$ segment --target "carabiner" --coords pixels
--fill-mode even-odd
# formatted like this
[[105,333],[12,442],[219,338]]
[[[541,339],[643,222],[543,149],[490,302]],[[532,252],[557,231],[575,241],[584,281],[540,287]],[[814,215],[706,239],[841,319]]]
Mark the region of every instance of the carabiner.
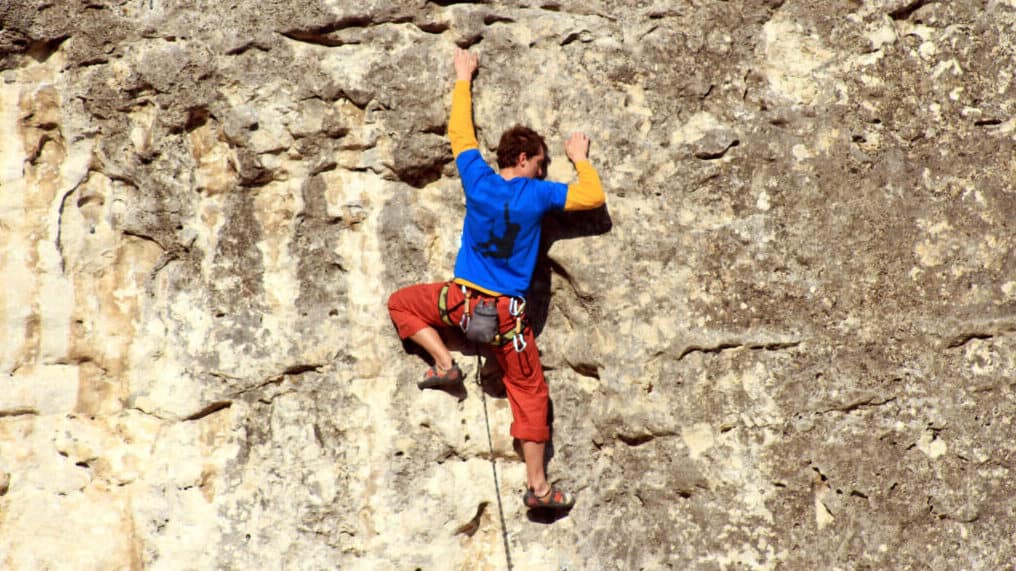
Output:
[[471,290],[464,285],[459,284],[464,297],[463,305],[464,305],[463,313],[459,323],[460,327],[464,332],[468,330],[471,318],[470,313],[470,304]]
[[511,297],[509,307],[510,314],[514,317],[518,317],[523,314],[525,308],[526,302],[524,298]]
[[527,346],[524,336],[520,331],[512,339],[513,346],[516,352],[519,353],[524,352]]

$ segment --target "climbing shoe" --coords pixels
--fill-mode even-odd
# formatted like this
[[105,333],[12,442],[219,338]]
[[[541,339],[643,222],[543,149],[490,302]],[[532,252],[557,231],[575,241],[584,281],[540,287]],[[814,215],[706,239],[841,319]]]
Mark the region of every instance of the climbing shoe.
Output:
[[442,374],[438,372],[436,366],[430,368],[426,371],[422,380],[418,382],[419,389],[449,389],[458,387],[463,384],[463,374],[460,368],[453,362],[451,367]]
[[537,496],[532,488],[528,489],[523,498],[524,504],[529,508],[560,509],[569,509],[574,505],[575,501],[573,496],[553,486],[551,486],[547,493],[542,496]]

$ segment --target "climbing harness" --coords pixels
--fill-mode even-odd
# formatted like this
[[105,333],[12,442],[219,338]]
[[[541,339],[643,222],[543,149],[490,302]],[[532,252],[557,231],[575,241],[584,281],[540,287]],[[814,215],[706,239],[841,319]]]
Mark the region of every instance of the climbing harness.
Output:
[[[518,297],[511,297],[509,303],[509,313],[515,320],[515,327],[507,332],[499,333],[495,299],[480,300],[471,310],[472,289],[459,283],[464,299],[452,307],[448,307],[448,293],[452,283],[447,283],[442,287],[438,300],[438,310],[442,322],[451,327],[458,326],[470,340],[499,347],[511,342],[515,351],[520,353],[526,350],[527,344],[523,333],[525,329],[525,315],[526,299]],[[459,308],[463,305],[463,313],[457,325],[449,315]]]
[[484,415],[490,453],[490,457],[502,533],[502,537],[505,553],[508,571],[513,569],[510,553],[508,536],[505,519],[496,464],[496,459],[493,446],[487,405],[485,396],[485,392],[482,386],[482,377],[481,373],[482,367],[480,352],[478,347],[476,347],[476,382],[480,389],[481,398],[483,405]]

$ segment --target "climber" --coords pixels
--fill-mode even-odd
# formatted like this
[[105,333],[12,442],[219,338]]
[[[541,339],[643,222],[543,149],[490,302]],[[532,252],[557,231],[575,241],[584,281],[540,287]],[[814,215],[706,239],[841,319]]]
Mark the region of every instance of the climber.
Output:
[[[457,48],[453,60],[457,80],[453,88],[448,134],[465,193],[466,211],[452,282],[408,286],[390,295],[388,309],[401,338],[413,341],[428,352],[434,363],[417,385],[421,388],[453,389],[462,387],[463,375],[435,327],[459,327],[469,339],[489,342],[500,366],[513,418],[510,434],[520,441],[527,472],[527,489],[522,501],[529,508],[571,508],[575,498],[547,482],[543,461],[548,437],[548,391],[532,329],[525,318],[525,300],[537,259],[543,215],[552,210],[589,210],[604,205],[605,197],[597,172],[588,160],[589,137],[574,132],[565,143],[565,152],[577,171],[577,182],[570,185],[543,180],[548,162],[546,143],[536,131],[518,124],[503,133],[497,151],[498,173],[482,159],[472,120],[471,80],[478,67],[478,55]],[[489,331],[483,332],[487,314]]]

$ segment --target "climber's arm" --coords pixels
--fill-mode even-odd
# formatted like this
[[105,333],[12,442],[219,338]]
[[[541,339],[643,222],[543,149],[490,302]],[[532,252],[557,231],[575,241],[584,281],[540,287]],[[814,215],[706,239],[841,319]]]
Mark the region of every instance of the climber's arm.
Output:
[[454,86],[448,130],[453,156],[457,157],[462,152],[479,147],[475,134],[472,118],[472,108],[470,87],[472,77],[478,66],[478,56],[460,48],[456,48],[454,63],[457,78]]
[[566,155],[574,164],[578,177],[578,181],[569,185],[565,205],[565,210],[587,210],[602,206],[605,202],[605,196],[600,179],[597,172],[588,159],[589,138],[582,133],[574,133],[565,144]]

